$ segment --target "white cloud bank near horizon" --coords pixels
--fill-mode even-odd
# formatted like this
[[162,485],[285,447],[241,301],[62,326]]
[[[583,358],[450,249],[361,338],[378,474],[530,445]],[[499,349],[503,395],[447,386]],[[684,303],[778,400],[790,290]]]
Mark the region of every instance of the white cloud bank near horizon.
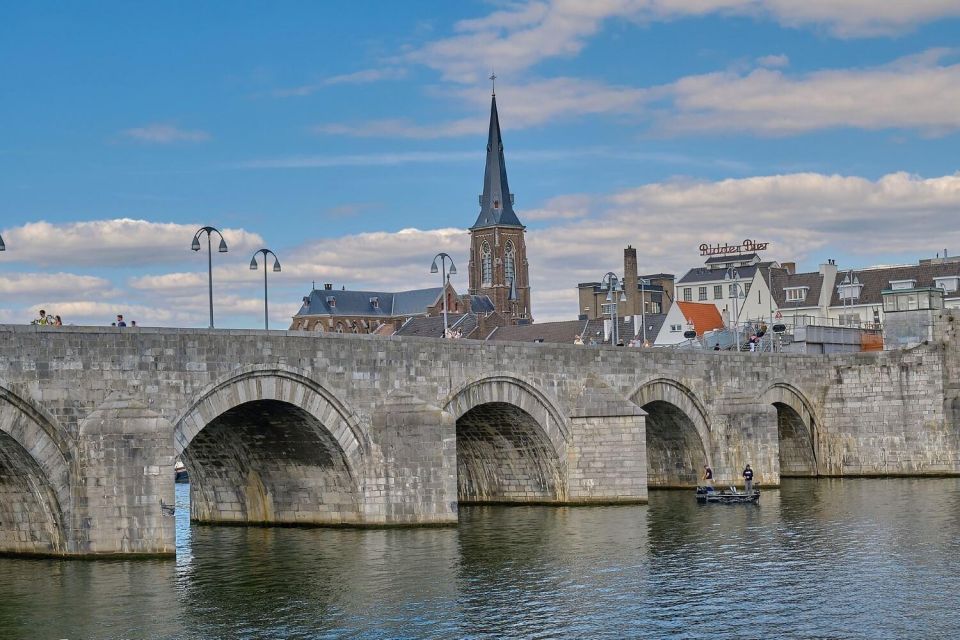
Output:
[[[682,273],[701,263],[696,247],[703,241],[738,242],[747,237],[771,242],[770,259],[796,261],[812,271],[817,266],[804,263],[813,254],[832,247],[841,266],[887,262],[890,256],[930,257],[945,247],[960,253],[960,230],[955,223],[960,206],[960,174],[928,178],[895,172],[873,180],[855,176],[796,173],[709,181],[678,181],[647,184],[605,195],[572,194],[552,198],[535,209],[517,211],[522,220],[537,224],[527,234],[535,319],[539,321],[569,319],[577,316],[576,283],[595,280],[607,270],[622,271],[622,249],[629,243],[637,247],[641,271]],[[9,251],[0,255],[0,289],[4,302],[0,317],[27,322],[41,305],[72,323],[107,324],[117,312],[146,325],[207,326],[206,261],[198,259],[194,272],[171,271],[161,268],[183,260],[183,237],[177,231],[176,241],[164,250],[178,252],[176,261],[163,259],[156,247],[147,252],[149,272],[131,276],[120,273],[143,264],[136,259],[115,259],[144,251],[141,235],[119,234],[99,261],[74,261],[90,274],[54,273],[37,272],[31,256],[37,253],[31,242],[50,247],[69,225],[34,224],[2,231]],[[428,269],[434,253],[445,250],[455,258],[459,271],[453,285],[465,292],[468,243],[467,229],[447,228],[428,230],[373,231],[331,239],[319,239],[279,251],[284,271],[270,274],[272,327],[284,329],[313,281],[356,289],[394,291],[439,285]],[[231,326],[259,327],[262,321],[262,272],[248,270],[248,255],[239,251],[214,257],[217,318],[231,318]],[[112,220],[74,223],[85,229],[110,229]],[[23,273],[10,268],[11,261],[31,266]],[[257,237],[245,230],[234,230],[237,238]],[[138,221],[161,228],[182,226]]]

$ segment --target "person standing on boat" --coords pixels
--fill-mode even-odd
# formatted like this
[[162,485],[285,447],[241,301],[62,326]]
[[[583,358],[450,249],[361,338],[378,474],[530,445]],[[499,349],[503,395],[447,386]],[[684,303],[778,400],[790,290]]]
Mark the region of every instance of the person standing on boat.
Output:
[[713,473],[712,468],[708,465],[704,465],[704,471],[702,479],[704,486],[712,488],[713,486]]
[[742,474],[745,481],[745,493],[751,493],[753,489],[753,471],[751,468],[750,464],[747,464]]

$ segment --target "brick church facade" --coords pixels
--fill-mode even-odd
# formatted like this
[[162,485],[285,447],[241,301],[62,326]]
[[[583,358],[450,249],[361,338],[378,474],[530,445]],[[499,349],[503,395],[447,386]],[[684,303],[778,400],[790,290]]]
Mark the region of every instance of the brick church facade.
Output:
[[476,221],[470,229],[471,244],[469,263],[469,294],[489,296],[496,311],[511,324],[532,324],[529,273],[525,242],[525,228],[514,211],[514,197],[509,188],[495,94],[492,98],[483,188],[480,198],[480,211]]

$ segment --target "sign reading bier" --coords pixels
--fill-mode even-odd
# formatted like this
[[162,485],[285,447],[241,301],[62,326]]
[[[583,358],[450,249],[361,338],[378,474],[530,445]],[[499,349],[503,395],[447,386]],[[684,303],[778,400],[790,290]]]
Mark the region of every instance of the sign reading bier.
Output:
[[765,242],[756,242],[747,238],[739,245],[720,244],[712,245],[705,243],[699,246],[700,256],[708,256],[753,253],[768,249],[769,243]]

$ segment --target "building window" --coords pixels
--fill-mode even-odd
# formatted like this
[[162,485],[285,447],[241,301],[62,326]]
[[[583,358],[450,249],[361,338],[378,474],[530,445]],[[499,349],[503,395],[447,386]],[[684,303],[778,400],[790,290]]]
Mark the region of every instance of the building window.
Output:
[[889,281],[891,291],[892,290],[901,290],[910,289],[914,288],[916,284],[916,280],[910,279],[906,280],[893,280]]
[[492,254],[488,243],[484,242],[481,247],[481,279],[483,287],[492,285]]
[[678,324],[671,324],[670,327],[670,331],[673,333],[677,333],[681,331],[682,329],[682,325]]
[[702,286],[698,288],[698,300],[701,301],[706,301],[707,299],[707,288],[706,286]]
[[728,297],[733,298],[737,296],[738,290],[738,286],[740,285],[735,284],[731,284],[729,285],[728,286]]
[[513,243],[509,241],[505,245],[504,262],[504,270],[506,282],[509,283],[513,282],[515,275],[515,252]]
[[683,295],[683,300],[688,302],[692,301],[692,288],[684,288]]
[[744,287],[743,291],[744,293],[744,297],[746,297],[749,293],[751,286],[752,283],[748,282]]
[[342,323],[341,322],[337,322],[336,327],[336,333],[341,333],[341,335],[344,331],[344,327]]
[[941,288],[946,292],[956,292],[958,289],[958,277],[939,277],[934,279],[934,286]]
[[839,314],[839,324],[842,326],[860,326],[861,322],[861,318],[859,314],[855,313],[849,313],[847,314]]
[[722,299],[723,294],[722,293],[722,285],[714,285],[713,290],[713,297],[715,300],[718,299]]
[[785,289],[786,296],[786,300],[792,302],[804,301],[807,295],[808,289],[807,287],[794,287]]

